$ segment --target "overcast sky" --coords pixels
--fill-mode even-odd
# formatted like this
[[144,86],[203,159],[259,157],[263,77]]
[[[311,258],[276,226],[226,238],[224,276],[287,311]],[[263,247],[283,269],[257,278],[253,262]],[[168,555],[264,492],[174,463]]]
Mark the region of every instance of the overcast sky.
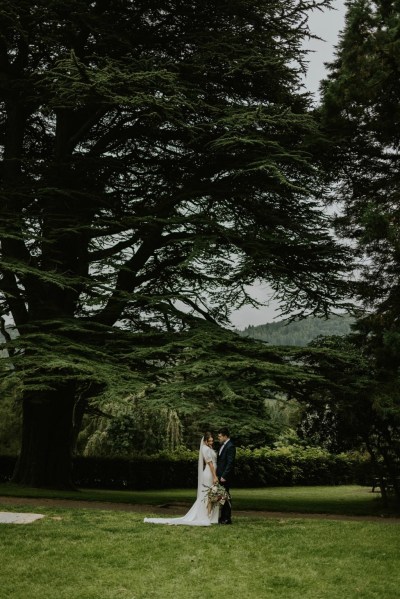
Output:
[[[334,0],[332,4],[335,10],[327,11],[314,11],[309,22],[311,31],[320,37],[323,41],[310,40],[305,46],[312,51],[309,55],[309,67],[307,76],[305,80],[305,85],[315,96],[316,102],[318,98],[319,81],[324,78],[325,72],[324,64],[332,59],[334,52],[334,47],[338,40],[338,33],[343,28],[345,12],[344,0]],[[266,286],[253,286],[252,295],[257,299],[263,302],[269,300],[269,305],[258,309],[250,307],[244,307],[233,314],[231,320],[235,327],[242,329],[250,325],[264,324],[280,318],[277,304],[271,298],[271,290]]]

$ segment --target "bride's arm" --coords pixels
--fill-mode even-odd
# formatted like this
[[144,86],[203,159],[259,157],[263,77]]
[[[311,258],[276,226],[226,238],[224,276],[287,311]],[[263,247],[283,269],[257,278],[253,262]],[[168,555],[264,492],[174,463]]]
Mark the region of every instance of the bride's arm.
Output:
[[218,480],[212,458],[212,453],[210,449],[206,446],[204,446],[202,450],[203,458],[205,462],[209,467],[211,471],[213,479],[213,483],[217,482]]
[[216,474],[215,468],[212,460],[209,462],[208,462],[213,478],[213,483],[214,483],[218,482],[218,478]]

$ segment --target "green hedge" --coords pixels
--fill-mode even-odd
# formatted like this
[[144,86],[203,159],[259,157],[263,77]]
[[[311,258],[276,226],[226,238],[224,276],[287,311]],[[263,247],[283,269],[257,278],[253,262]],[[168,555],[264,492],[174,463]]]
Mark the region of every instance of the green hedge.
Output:
[[[358,483],[363,484],[370,484],[372,475],[369,463],[365,458],[344,454],[334,455],[317,448],[284,447],[277,449],[266,448],[254,450],[238,449],[235,470],[234,487],[290,486],[295,485],[332,485]],[[73,475],[76,486],[86,488],[132,489],[193,488],[197,486],[197,453],[184,450],[170,454],[160,454],[156,456],[125,459],[86,457],[76,457],[73,462]],[[0,481],[10,480],[16,459],[5,456],[0,458]]]
[[345,454],[336,455],[319,448],[304,448],[291,446],[277,449],[264,448],[255,450],[239,450],[236,462],[236,478],[238,486],[250,487],[267,486],[320,485],[332,485],[358,483],[367,485],[371,479],[371,470],[369,462],[364,457]]
[[138,457],[134,459],[119,459],[87,457],[79,457],[74,460],[74,468],[73,472],[75,484],[79,487],[85,488],[132,489],[137,490],[171,488],[197,488],[197,459],[169,459],[165,457]]
[[0,483],[9,481],[12,475],[16,462],[16,458],[12,456],[0,456]]

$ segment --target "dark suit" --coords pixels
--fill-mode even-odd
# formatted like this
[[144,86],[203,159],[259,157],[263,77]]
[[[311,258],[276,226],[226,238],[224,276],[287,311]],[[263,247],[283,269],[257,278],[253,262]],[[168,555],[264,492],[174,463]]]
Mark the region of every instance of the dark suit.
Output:
[[[234,464],[236,452],[236,449],[232,441],[229,439],[224,446],[221,453],[218,454],[217,459],[217,468],[216,473],[219,479],[223,478],[226,482],[221,483],[229,493],[230,487],[234,472]],[[222,507],[220,515],[220,522],[231,522],[231,502],[227,501]]]

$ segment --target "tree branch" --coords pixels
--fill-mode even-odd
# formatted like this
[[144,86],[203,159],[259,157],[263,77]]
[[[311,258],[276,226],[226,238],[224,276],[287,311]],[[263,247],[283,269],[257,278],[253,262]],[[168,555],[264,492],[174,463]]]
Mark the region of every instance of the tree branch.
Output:
[[104,324],[113,325],[120,315],[127,302],[127,300],[121,296],[126,293],[130,293],[134,290],[137,281],[136,274],[146,263],[149,258],[153,255],[155,250],[160,247],[162,238],[161,233],[161,228],[159,228],[151,234],[149,233],[147,237],[142,244],[133,257],[123,264],[118,274],[115,289],[102,312],[93,318],[94,321]]
[[12,313],[14,321],[17,327],[24,324],[28,321],[28,312],[26,308],[24,300],[21,294],[21,291],[18,287],[14,273],[7,271],[3,273],[2,279],[0,282],[0,290],[7,295],[7,301]]

